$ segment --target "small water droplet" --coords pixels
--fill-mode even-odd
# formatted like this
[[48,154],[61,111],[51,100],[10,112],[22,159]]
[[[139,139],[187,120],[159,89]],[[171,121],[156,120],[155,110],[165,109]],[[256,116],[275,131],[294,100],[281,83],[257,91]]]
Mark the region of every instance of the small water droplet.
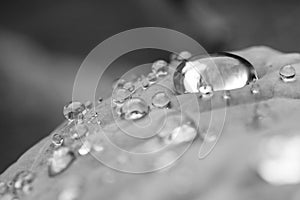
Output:
[[73,152],[67,147],[61,147],[53,152],[52,158],[50,158],[48,168],[49,176],[55,176],[61,173],[67,169],[73,162],[75,160],[75,156]]
[[157,108],[169,108],[170,106],[170,102],[171,104],[170,98],[167,96],[165,92],[159,92],[155,94],[154,95],[152,98],[152,105]]
[[100,97],[99,96],[98,103],[102,103],[103,101],[103,99],[104,98]]
[[213,90],[212,86],[205,84],[204,84],[199,87],[199,91],[201,95],[202,98],[209,98],[213,96]]
[[116,88],[113,93],[112,99],[113,97],[113,102],[117,103],[115,104],[120,104],[124,103],[124,101],[131,97],[131,92],[128,90],[124,88]]
[[92,149],[92,144],[88,141],[86,140],[78,150],[79,155],[83,156],[89,154]]
[[251,86],[250,91],[253,95],[256,95],[260,93],[260,88],[259,84],[255,83],[254,82]]
[[181,94],[186,93],[199,93],[199,86],[204,82],[212,86],[215,91],[231,90],[241,88],[257,79],[257,77],[255,69],[249,62],[242,58],[233,54],[225,53],[219,53],[206,56],[198,56],[193,58],[188,61],[185,60],[180,63],[176,69],[173,78],[174,85],[177,92]]
[[[35,178],[35,174],[29,171],[25,171],[27,170],[17,173],[16,175],[13,179],[13,188],[15,192],[24,192],[26,194],[30,193],[32,188],[31,185]],[[27,189],[30,188],[29,190]]]
[[162,60],[157,60],[159,61],[155,61],[152,66],[152,72],[156,74],[158,77],[162,76],[166,76],[168,73],[168,63],[166,61]]
[[130,82],[126,82],[123,87],[124,88],[131,92],[133,92],[135,88],[134,84],[133,83],[129,81]]
[[147,104],[143,99],[136,97],[131,99],[130,99],[125,102],[121,109],[122,113],[122,117],[123,115],[126,120],[134,120],[139,119],[143,117],[148,114],[149,110],[149,106]]
[[[185,142],[189,142],[195,139],[196,135],[197,135],[197,131],[194,126],[193,127],[191,123],[185,123],[187,124],[183,124],[175,128],[171,131],[170,131],[168,135],[164,137],[164,142],[168,144],[180,144]],[[160,135],[162,134],[161,132]]]
[[70,121],[77,120],[82,120],[84,116],[85,107],[82,103],[78,102],[69,102],[68,104],[64,106],[63,113],[66,119]]
[[61,146],[63,144],[64,140],[63,136],[62,136],[59,134],[54,134],[52,137],[52,143],[56,146]]
[[5,194],[8,190],[8,187],[6,183],[1,181],[0,184],[0,195],[1,195]]
[[279,74],[282,81],[287,82],[292,82],[296,80],[296,72],[295,68],[291,65],[287,65],[282,67],[281,67],[279,71]]

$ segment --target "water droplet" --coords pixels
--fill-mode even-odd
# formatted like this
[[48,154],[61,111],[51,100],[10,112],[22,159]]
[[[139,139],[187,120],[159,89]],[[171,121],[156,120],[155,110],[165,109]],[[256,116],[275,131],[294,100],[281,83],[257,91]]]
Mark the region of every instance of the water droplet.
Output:
[[[193,140],[194,140],[197,134],[197,131],[194,126],[193,127],[191,123],[185,123],[187,124],[183,124],[175,128],[171,131],[164,137],[164,142],[168,144],[175,144],[173,145],[180,144],[185,142],[189,142]],[[160,133],[160,137],[161,135],[163,133]]]
[[291,65],[287,65],[282,67],[281,67],[279,71],[279,74],[282,81],[287,82],[292,82],[296,80],[296,72],[295,68]]
[[35,178],[35,174],[29,171],[22,171],[17,174],[16,175],[13,179],[13,188],[15,192],[24,192],[26,194],[30,193],[32,188],[32,186],[31,185]]
[[149,106],[147,104],[143,99],[136,97],[126,101],[122,107],[121,112],[122,110],[122,114],[126,120],[134,120],[139,119],[143,117],[148,114],[149,110]]
[[72,163],[75,159],[75,155],[74,154],[69,148],[65,147],[61,147],[53,152],[53,156],[52,157],[49,161],[48,172],[49,172],[49,176],[55,176],[61,173],[67,169]]
[[242,58],[238,56],[232,54],[226,53],[221,53],[208,56],[195,57],[187,61],[182,61],[177,68],[174,74],[173,79],[174,85],[177,92],[181,94],[186,93],[198,93],[201,85],[205,83],[213,87],[214,91],[231,90],[241,88],[257,79],[256,72],[254,68],[249,62]]
[[83,156],[89,154],[92,149],[92,144],[88,141],[86,140],[78,150],[79,155]]
[[259,84],[255,83],[254,82],[251,86],[250,91],[253,95],[256,95],[260,93],[260,88]]
[[155,83],[157,80],[156,74],[154,73],[150,73],[147,75],[147,79],[150,83],[151,84]]
[[8,191],[8,187],[6,183],[4,182],[0,182],[0,195],[2,195],[6,193]]
[[205,84],[204,84],[199,87],[199,91],[201,95],[202,98],[209,98],[213,96],[213,90],[212,86]]
[[82,120],[84,116],[85,107],[82,103],[78,102],[69,102],[68,104],[64,106],[63,113],[66,119],[70,121],[77,120]]
[[152,66],[152,72],[156,74],[156,75],[160,77],[161,76],[166,76],[168,73],[168,63],[166,61],[162,60],[157,60],[159,61],[154,62]]
[[112,99],[113,97],[113,102],[117,103],[115,104],[120,104],[124,103],[124,101],[131,97],[131,92],[128,90],[124,88],[116,88],[113,93]]
[[157,108],[169,108],[170,106],[170,99],[166,94],[165,92],[159,92],[155,94],[152,98],[152,105]]
[[300,184],[300,139],[299,135],[276,135],[262,142],[260,152],[258,152],[260,159],[258,164],[257,171],[260,176],[264,180],[268,183],[273,185],[277,185]]
[[100,97],[99,96],[98,103],[102,103],[103,101],[103,99],[104,98]]
[[52,143],[56,146],[61,146],[63,144],[64,140],[63,136],[62,136],[59,134],[54,134],[52,137]]

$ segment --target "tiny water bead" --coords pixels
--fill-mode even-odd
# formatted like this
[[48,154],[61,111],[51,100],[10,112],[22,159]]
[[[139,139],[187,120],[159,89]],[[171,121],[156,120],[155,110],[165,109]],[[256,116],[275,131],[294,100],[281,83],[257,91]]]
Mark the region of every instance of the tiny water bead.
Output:
[[166,61],[162,60],[157,60],[159,61],[155,61],[152,66],[152,72],[156,74],[156,76],[160,77],[161,76],[166,76],[168,73],[168,63]]
[[62,136],[59,134],[54,134],[52,137],[52,143],[56,146],[61,146],[63,144],[64,140],[63,136]]
[[142,99],[137,97],[134,97],[134,98],[127,100],[124,104],[121,109],[122,115],[126,120],[134,120],[139,119],[143,117],[148,114],[149,110],[149,107],[146,102]]
[[53,152],[52,158],[50,158],[48,168],[49,176],[55,176],[61,173],[67,169],[72,163],[75,159],[75,156],[73,152],[67,147],[61,147]]
[[159,92],[155,94],[154,95],[152,98],[152,105],[157,108],[168,108],[170,107],[170,103],[171,103],[170,99],[165,92]]
[[150,85],[150,83],[147,78],[145,78],[143,77],[141,81],[141,82],[143,89],[147,89]]
[[231,90],[241,88],[257,79],[256,71],[252,65],[247,61],[243,58],[233,54],[227,53],[220,53],[204,56],[205,55],[192,58],[188,61],[184,60],[178,66],[174,74],[173,78],[173,82],[176,90],[179,94],[188,93],[198,93],[200,88],[201,88],[202,84],[207,84],[213,87],[214,91]]
[[291,65],[287,65],[282,67],[281,67],[279,71],[279,73],[280,77],[283,82],[292,82],[296,80],[296,72],[295,68]]
[[225,91],[222,97],[223,97],[223,99],[227,101],[231,99],[231,96],[230,91]]
[[260,92],[260,88],[259,84],[255,83],[254,82],[251,86],[250,90],[251,94],[256,95],[258,95]]
[[147,79],[151,85],[152,84],[155,83],[157,80],[156,74],[152,72],[147,75]]
[[79,102],[72,102],[72,101],[65,105],[63,109],[63,113],[66,119],[70,121],[76,120],[80,120],[84,118],[85,105]]
[[71,130],[71,138],[75,139],[79,139],[84,137],[89,133],[88,131],[88,127],[84,124],[76,124]]

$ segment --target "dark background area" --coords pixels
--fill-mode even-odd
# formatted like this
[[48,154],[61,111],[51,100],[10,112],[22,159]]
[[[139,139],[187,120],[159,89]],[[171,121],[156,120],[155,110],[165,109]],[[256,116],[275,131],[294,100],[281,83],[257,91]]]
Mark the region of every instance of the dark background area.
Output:
[[[109,37],[120,32],[133,28],[149,26],[155,26],[175,29],[192,37],[197,40],[210,52],[225,50],[235,50],[255,45],[267,45],[285,52],[299,52],[300,14],[300,2],[295,0],[282,1],[278,0],[269,1],[255,0],[142,0],[137,1],[97,0],[61,0],[41,1],[37,0],[19,1],[13,1],[2,2],[0,8],[0,69],[1,115],[0,172],[6,168],[13,162],[27,149],[42,138],[48,135],[63,120],[62,107],[71,98],[72,86],[76,72],[85,56],[99,43]],[[118,64],[118,69],[129,69],[135,60],[143,58],[148,61],[167,56],[159,52],[149,51],[145,54],[136,54],[128,58],[124,65]],[[106,78],[107,88],[115,77],[108,73]]]

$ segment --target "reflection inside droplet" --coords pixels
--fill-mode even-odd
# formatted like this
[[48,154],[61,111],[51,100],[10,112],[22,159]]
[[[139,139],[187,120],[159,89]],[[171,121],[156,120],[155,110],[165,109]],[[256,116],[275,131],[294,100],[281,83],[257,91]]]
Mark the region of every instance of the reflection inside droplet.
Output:
[[174,85],[178,93],[198,93],[200,87],[205,84],[211,85],[215,92],[216,91],[231,90],[244,87],[244,86],[257,79],[256,71],[252,65],[248,61],[241,57],[228,53],[220,53],[207,56],[201,56],[195,57],[188,61],[183,61],[177,68],[173,78]]

